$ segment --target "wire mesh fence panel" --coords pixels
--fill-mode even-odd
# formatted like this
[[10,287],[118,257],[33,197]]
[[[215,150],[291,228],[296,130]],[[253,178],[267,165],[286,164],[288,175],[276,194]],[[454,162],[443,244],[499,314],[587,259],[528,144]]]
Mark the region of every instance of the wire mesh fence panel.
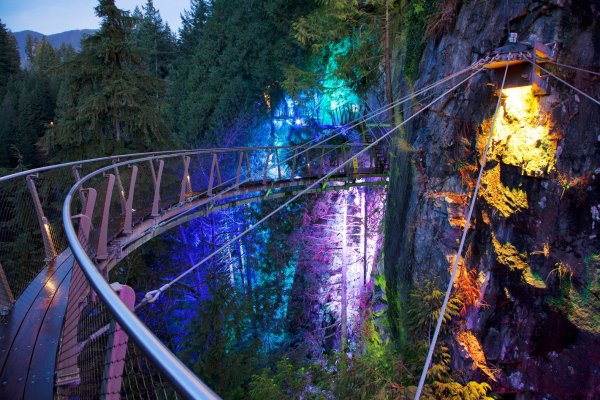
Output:
[[[164,378],[115,321],[106,307],[95,292],[86,285],[83,279],[73,294],[79,299],[69,311],[72,315],[65,324],[56,375],[57,397],[61,399],[96,399],[100,398],[115,399],[121,398],[132,399],[177,399],[176,391]],[[123,296],[132,308],[135,295],[130,287],[112,285],[121,293],[129,291],[128,296]]]

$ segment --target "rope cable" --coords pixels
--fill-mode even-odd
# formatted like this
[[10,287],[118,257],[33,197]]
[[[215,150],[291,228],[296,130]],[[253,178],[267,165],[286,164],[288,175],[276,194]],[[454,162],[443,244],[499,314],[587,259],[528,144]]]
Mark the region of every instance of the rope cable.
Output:
[[576,91],[590,100],[596,104],[600,106],[600,101],[592,97],[586,93],[560,78],[546,69],[541,66],[530,59],[527,59],[532,65],[539,68],[546,73],[572,89]]
[[[295,195],[274,210],[239,234],[228,241],[219,248],[169,282],[158,289],[147,292],[142,301],[134,308],[136,309],[144,304],[154,302],[165,291],[200,266],[233,243],[250,232],[294,201],[330,177],[336,172],[352,162],[353,158],[349,158],[331,171]],[[460,82],[449,89],[412,115],[377,139],[355,155],[356,157],[372,148],[389,135],[429,108],[435,103],[450,93],[477,74],[483,70],[483,66]]]
[[508,62],[504,71],[504,75],[499,93],[494,117],[487,140],[486,146],[482,158],[477,181],[471,200],[471,202],[467,216],[465,226],[458,249],[456,258],[453,264],[451,277],[448,285],[440,313],[438,317],[434,334],[428,352],[414,399],[418,400],[421,394],[437,340],[439,334],[441,329],[450,295],[456,275],[458,269],[458,265],[466,239],[470,224],[472,214],[476,201],[484,169],[486,165],[487,155],[491,142],[495,126],[502,97],[502,90],[504,87],[508,69]]
[[555,65],[572,69],[588,73],[593,75],[600,76],[600,72],[597,72],[582,68],[569,65],[561,63],[554,61],[550,61],[548,60],[543,62],[553,64]]
[[[339,131],[337,133],[309,146],[289,157],[279,162],[279,165],[283,165],[294,158],[299,156],[354,128],[367,121],[390,110],[398,105],[402,104],[432,89],[482,65],[489,60],[483,59],[474,63],[467,67],[427,86],[397,100],[392,103],[371,112],[372,113],[354,124]],[[243,184],[250,182],[262,172],[258,172],[244,179],[238,184],[230,186],[218,194],[222,195],[236,189]],[[199,207],[210,202],[212,199],[208,199],[202,202],[171,219],[163,222],[162,224],[167,223],[173,219],[179,218],[192,212]],[[213,190],[224,186],[237,179],[235,176],[213,187]],[[207,194],[209,190],[204,190],[196,196],[201,196]],[[318,139],[316,138],[298,147],[303,147]],[[369,127],[369,131],[375,138],[376,136]],[[336,149],[332,149],[325,154],[327,155]],[[432,97],[429,94],[425,99]]]

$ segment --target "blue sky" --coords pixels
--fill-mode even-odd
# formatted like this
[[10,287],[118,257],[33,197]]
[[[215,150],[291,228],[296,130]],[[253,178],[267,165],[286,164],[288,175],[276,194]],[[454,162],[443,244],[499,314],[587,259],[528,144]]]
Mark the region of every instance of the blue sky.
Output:
[[[75,29],[93,29],[98,28],[100,20],[95,16],[94,8],[97,4],[97,0],[0,0],[0,18],[7,28],[14,32],[25,30],[32,30],[47,35]],[[189,0],[154,0],[154,5],[159,11],[164,21],[168,22],[173,31],[177,31],[181,23],[180,15],[184,9],[189,9]],[[120,9],[133,10],[135,6],[144,4],[146,0],[116,0],[116,4]]]

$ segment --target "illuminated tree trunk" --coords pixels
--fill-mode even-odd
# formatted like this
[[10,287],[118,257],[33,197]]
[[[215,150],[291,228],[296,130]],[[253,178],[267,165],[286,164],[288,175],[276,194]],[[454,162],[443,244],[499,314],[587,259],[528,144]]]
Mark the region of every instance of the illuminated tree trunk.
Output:
[[[389,5],[387,0],[386,0],[385,5],[385,24],[384,28],[385,46],[385,66],[384,66],[386,86],[386,99],[389,106],[393,101],[392,88],[391,63],[390,37],[389,10]],[[394,113],[393,108],[389,110],[389,119],[391,122],[393,117]]]
[[348,331],[347,324],[347,206],[347,194],[343,193],[343,203],[342,240],[342,265],[341,278],[342,278],[341,287],[341,344],[340,348],[342,352],[345,351],[347,340]]
[[366,187],[361,192],[361,217],[363,223],[361,227],[361,235],[363,247],[363,288],[366,287],[367,281],[367,273],[368,269],[367,262],[367,210]]

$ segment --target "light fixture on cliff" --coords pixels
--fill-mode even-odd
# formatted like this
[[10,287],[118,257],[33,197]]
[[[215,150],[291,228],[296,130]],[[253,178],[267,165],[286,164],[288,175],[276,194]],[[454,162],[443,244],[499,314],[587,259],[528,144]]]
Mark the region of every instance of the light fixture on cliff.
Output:
[[516,33],[509,33],[509,44],[496,49],[491,53],[492,61],[486,65],[486,68],[492,70],[494,74],[496,88],[498,87],[506,67],[508,65],[506,80],[504,87],[507,88],[530,86],[534,95],[545,95],[549,93],[548,81],[548,77],[541,76],[541,70],[535,65],[543,62],[555,60],[556,47],[556,43],[549,43],[545,44],[535,38],[532,38],[526,41],[518,42]]

